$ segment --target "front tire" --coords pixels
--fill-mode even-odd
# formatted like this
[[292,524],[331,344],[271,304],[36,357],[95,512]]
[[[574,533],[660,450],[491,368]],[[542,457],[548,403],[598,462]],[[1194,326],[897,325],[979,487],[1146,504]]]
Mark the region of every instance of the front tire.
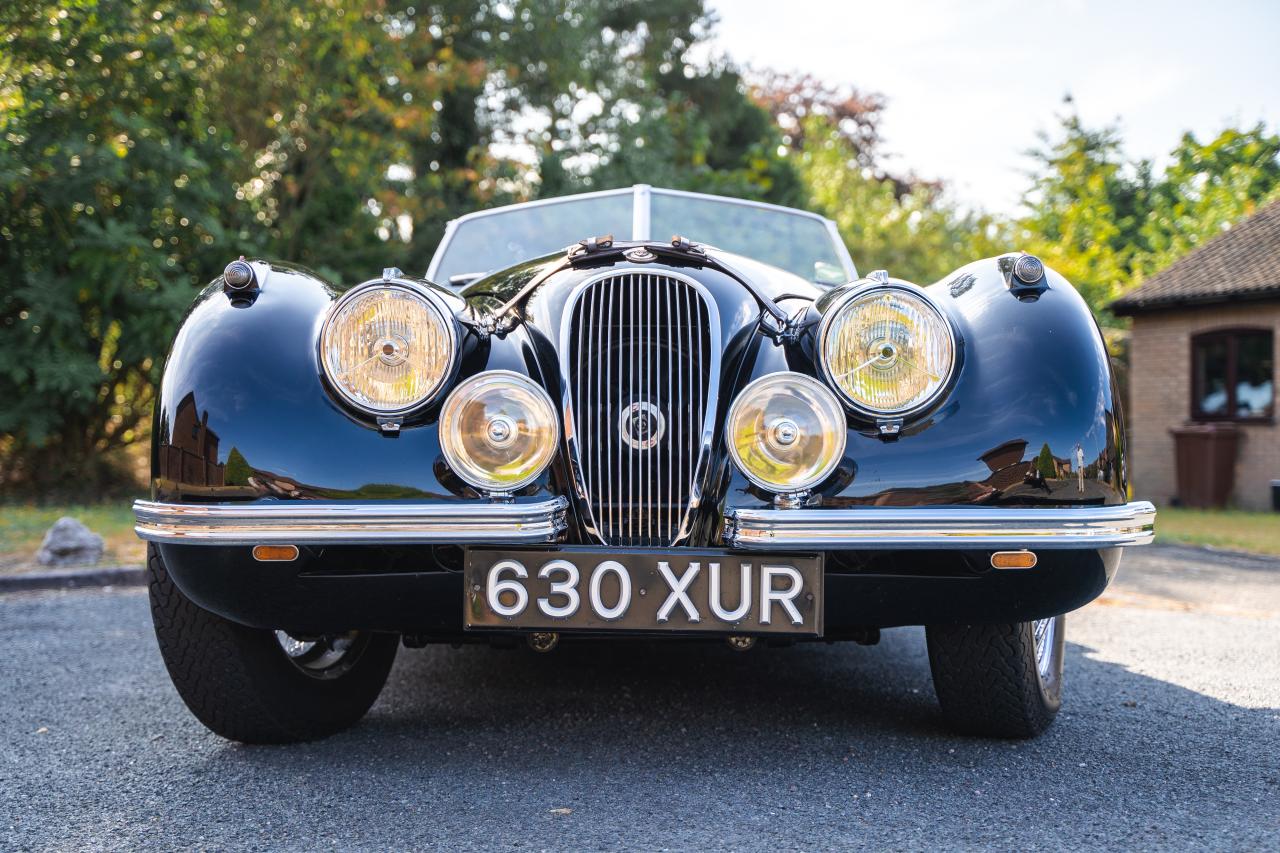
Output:
[[297,639],[283,633],[245,627],[196,606],[173,584],[156,545],[148,545],[149,590],[153,620],[161,654],[175,688],[192,713],[209,729],[225,738],[246,743],[288,743],[322,738],[348,728],[362,718],[382,690],[397,650],[398,636],[385,634],[353,633],[334,638]]
[[948,725],[963,733],[1006,738],[1029,738],[1038,735],[1050,725],[1060,708],[1065,644],[1065,617],[1061,615],[1038,621],[996,625],[961,625],[927,626],[926,635],[930,663],[936,694]]

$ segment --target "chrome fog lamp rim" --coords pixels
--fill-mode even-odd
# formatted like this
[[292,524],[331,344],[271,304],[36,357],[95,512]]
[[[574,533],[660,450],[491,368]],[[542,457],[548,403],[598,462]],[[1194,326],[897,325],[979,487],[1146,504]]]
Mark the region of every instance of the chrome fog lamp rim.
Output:
[[[851,411],[868,419],[887,418],[908,418],[931,408],[949,390],[959,365],[961,350],[961,340],[950,318],[922,288],[904,281],[894,281],[886,284],[874,283],[852,290],[826,311],[819,325],[816,358],[826,384]],[[952,357],[946,372],[933,393],[910,407],[895,409],[879,409],[868,406],[850,397],[840,385],[833,373],[827,358],[827,340],[832,324],[854,300],[876,294],[895,291],[908,294],[921,300],[942,322],[952,345]]]
[[[326,383],[347,404],[367,415],[389,417],[403,416],[417,412],[438,398],[446,387],[457,366],[458,336],[452,312],[439,294],[404,279],[374,279],[354,286],[330,305],[317,338],[317,354]],[[446,360],[447,366],[436,383],[428,392],[413,403],[397,407],[378,407],[352,394],[332,376],[324,350],[334,319],[347,304],[371,291],[371,290],[397,290],[418,298],[435,314],[445,332],[444,337],[447,344]]]
[[[438,425],[441,452],[453,473],[469,485],[490,496],[506,495],[525,487],[542,475],[555,459],[561,436],[559,416],[555,404],[545,389],[531,378],[511,370],[493,369],[476,374],[458,383],[445,399]],[[456,409],[468,402],[464,398],[479,386],[496,380],[506,382],[530,392],[544,405],[550,432],[545,459],[520,479],[501,483],[476,476],[469,470],[470,464],[460,456],[458,448],[454,447],[448,425],[457,415]],[[489,435],[495,446],[510,446],[516,425],[506,415],[492,420],[488,426]]]
[[[795,495],[804,494],[827,479],[839,466],[847,446],[847,428],[839,398],[823,383],[808,375],[790,371],[780,371],[761,376],[749,383],[736,397],[727,414],[725,421],[725,436],[728,452],[735,468],[754,485],[778,495]],[[788,483],[772,482],[761,477],[747,466],[740,456],[732,434],[732,429],[742,406],[749,404],[762,387],[779,381],[784,381],[804,385],[816,394],[830,398],[836,412],[841,412],[840,422],[833,424],[836,443],[830,462],[805,479]],[[790,444],[803,437],[797,432],[798,426],[791,420],[779,420],[770,425],[779,443]]]

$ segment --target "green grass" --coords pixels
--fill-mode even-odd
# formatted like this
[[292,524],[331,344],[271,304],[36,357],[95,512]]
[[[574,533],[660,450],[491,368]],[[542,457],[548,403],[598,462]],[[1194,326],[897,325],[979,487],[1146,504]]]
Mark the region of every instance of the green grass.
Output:
[[40,507],[17,505],[0,505],[0,570],[19,570],[36,567],[35,556],[46,531],[59,517],[72,516],[103,537],[105,548],[103,564],[140,564],[145,561],[145,546],[133,533],[133,513],[129,503],[83,506],[64,506]]
[[1156,542],[1164,544],[1173,543],[1208,546],[1280,556],[1280,512],[1253,512],[1237,510],[1206,510],[1166,507],[1160,507],[1156,521]]

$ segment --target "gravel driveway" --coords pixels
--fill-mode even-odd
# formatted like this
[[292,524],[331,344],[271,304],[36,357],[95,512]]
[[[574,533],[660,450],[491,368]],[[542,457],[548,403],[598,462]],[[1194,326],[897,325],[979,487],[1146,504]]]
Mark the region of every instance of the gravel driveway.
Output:
[[734,653],[722,645],[563,647],[549,655],[479,648],[403,650],[385,692],[363,725],[329,741],[286,748],[239,747],[210,735],[187,714],[165,676],[151,633],[144,592],[137,589],[16,595],[0,598],[0,849],[181,847],[518,849],[879,848],[1280,848],[1280,562],[1166,547],[1133,550],[1108,596],[1069,617],[1065,705],[1055,727],[1035,742],[994,742],[952,736],[941,730],[920,629],[889,630],[878,647],[812,646]]

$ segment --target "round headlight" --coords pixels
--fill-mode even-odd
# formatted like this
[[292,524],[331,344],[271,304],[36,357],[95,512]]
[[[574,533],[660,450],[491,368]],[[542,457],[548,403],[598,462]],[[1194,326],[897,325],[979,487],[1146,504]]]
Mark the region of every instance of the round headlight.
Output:
[[813,378],[795,372],[781,372],[765,376],[750,383],[732,404],[726,424],[729,449],[734,462],[747,478],[759,486],[778,492],[794,492],[809,488],[825,479],[837,466],[845,450],[846,426],[844,411],[832,392]]
[[554,405],[545,391],[531,380],[514,372],[495,370],[479,374],[458,385],[444,402],[440,422],[441,447],[448,464],[458,476],[472,486],[485,491],[507,492],[523,487],[537,478],[554,456],[559,438],[559,426]]
[[830,384],[856,409],[871,415],[901,415],[923,408],[937,397],[946,386],[955,364],[955,341],[949,323],[926,297],[905,286],[887,286],[855,294],[826,315],[821,334],[821,361]]
[[402,414],[428,402],[440,389],[452,369],[455,347],[454,326],[444,310],[431,299],[407,285],[382,282],[354,288],[335,304],[321,331],[321,359],[325,373],[334,388],[353,405],[373,414]]

